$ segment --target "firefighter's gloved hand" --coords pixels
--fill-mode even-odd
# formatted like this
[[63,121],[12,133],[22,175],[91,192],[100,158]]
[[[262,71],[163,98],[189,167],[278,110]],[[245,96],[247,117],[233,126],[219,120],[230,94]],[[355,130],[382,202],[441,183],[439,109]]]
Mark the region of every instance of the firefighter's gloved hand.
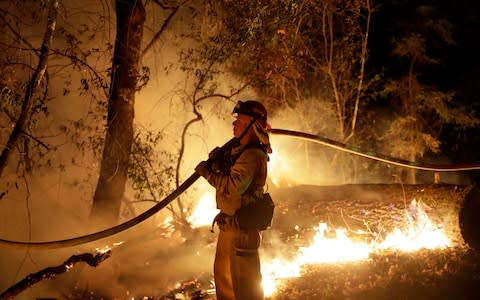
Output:
[[201,161],[195,168],[195,172],[196,172],[200,175],[204,177],[206,177],[210,174],[211,170],[210,166],[208,165],[210,164],[205,161]]
[[219,155],[220,151],[220,147],[215,147],[211,152],[210,150],[209,157],[209,158],[213,158],[218,155]]

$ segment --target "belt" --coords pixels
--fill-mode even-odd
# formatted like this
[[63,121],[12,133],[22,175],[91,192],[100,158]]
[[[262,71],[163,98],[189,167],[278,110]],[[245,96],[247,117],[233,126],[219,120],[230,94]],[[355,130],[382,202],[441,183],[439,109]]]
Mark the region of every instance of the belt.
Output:
[[214,227],[217,223],[220,229],[220,230],[225,231],[224,229],[225,225],[232,225],[228,227],[233,229],[239,226],[234,224],[237,222],[234,216],[230,216],[224,213],[220,212],[215,217],[212,223],[211,230],[209,231],[214,232]]

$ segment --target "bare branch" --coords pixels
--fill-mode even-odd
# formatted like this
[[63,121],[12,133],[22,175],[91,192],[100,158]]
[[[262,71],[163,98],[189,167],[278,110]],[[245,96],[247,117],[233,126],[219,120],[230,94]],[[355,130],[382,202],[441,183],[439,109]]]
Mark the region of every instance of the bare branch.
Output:
[[99,264],[111,256],[111,251],[107,251],[107,252],[94,255],[90,253],[86,253],[78,255],[73,255],[61,265],[53,267],[48,267],[36,273],[29,275],[22,280],[12,286],[5,291],[0,295],[0,299],[3,300],[12,299],[23,291],[44,279],[54,279],[58,275],[66,272],[70,270],[76,263],[81,262],[86,262],[89,266],[94,267],[98,266]]
[[14,149],[23,130],[29,119],[33,103],[33,95],[36,88],[42,80],[46,71],[48,56],[56,25],[56,20],[58,9],[58,0],[53,0],[49,10],[47,25],[42,44],[40,52],[39,61],[37,67],[32,76],[27,86],[24,97],[21,112],[18,120],[7,142],[7,143],[0,156],[0,176],[1,176],[9,158]]
[[21,36],[21,34],[16,31],[4,17],[7,13],[5,10],[0,9],[0,19],[18,39],[28,46],[31,49],[38,55],[38,50],[25,39]]
[[179,7],[177,6],[170,6],[165,4],[161,1],[157,0],[153,0],[153,2],[157,4],[162,8],[166,10],[169,9],[174,9]]
[[348,137],[345,138],[345,142],[352,138],[355,133],[356,123],[358,114],[360,99],[362,92],[363,87],[363,82],[365,75],[365,66],[368,56],[368,40],[371,20],[373,8],[371,6],[370,0],[366,0],[367,11],[366,24],[365,32],[363,36],[361,49],[359,77],[359,81],[357,85],[357,94],[356,92],[354,111],[352,118],[351,125],[351,131]]
[[166,29],[168,25],[177,12],[179,8],[179,6],[175,7],[172,7],[173,10],[164,22],[162,26],[149,43],[145,48],[142,53],[142,58],[151,50],[153,46],[157,41],[160,37],[161,35]]
[[[26,135],[26,136],[35,141],[46,149],[49,150],[49,146],[37,138],[26,132],[22,130],[22,134]],[[10,118],[11,122],[15,122],[16,121],[14,116],[4,107],[3,110],[6,115]]]

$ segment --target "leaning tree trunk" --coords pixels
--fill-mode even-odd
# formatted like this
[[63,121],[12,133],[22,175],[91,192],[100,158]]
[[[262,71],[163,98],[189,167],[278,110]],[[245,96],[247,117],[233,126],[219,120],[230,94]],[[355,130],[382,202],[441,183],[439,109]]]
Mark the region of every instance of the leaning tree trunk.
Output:
[[50,6],[48,16],[47,27],[44,35],[37,66],[28,84],[27,84],[25,93],[23,97],[21,112],[19,117],[7,142],[0,155],[0,178],[7,164],[9,158],[12,154],[17,145],[21,135],[29,120],[34,102],[34,96],[35,90],[43,79],[47,68],[48,57],[55,31],[59,2],[56,0],[50,2]]
[[116,6],[117,28],[115,45],[113,57],[111,81],[111,89],[108,108],[107,130],[99,178],[93,201],[91,212],[91,218],[95,225],[99,222],[105,225],[112,225],[117,223],[119,217],[121,202],[124,193],[127,176],[127,171],[133,138],[133,127],[135,95],[137,83],[142,38],[145,19],[145,11],[141,1],[124,1],[116,0]]

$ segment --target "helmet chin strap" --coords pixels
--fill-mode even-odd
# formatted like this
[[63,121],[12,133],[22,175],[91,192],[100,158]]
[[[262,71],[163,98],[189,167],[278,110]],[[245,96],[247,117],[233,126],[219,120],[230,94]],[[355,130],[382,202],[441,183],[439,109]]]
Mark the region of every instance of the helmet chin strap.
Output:
[[238,138],[239,143],[244,136],[245,136],[248,131],[256,121],[255,118],[252,117],[252,120],[245,129],[242,133]]

